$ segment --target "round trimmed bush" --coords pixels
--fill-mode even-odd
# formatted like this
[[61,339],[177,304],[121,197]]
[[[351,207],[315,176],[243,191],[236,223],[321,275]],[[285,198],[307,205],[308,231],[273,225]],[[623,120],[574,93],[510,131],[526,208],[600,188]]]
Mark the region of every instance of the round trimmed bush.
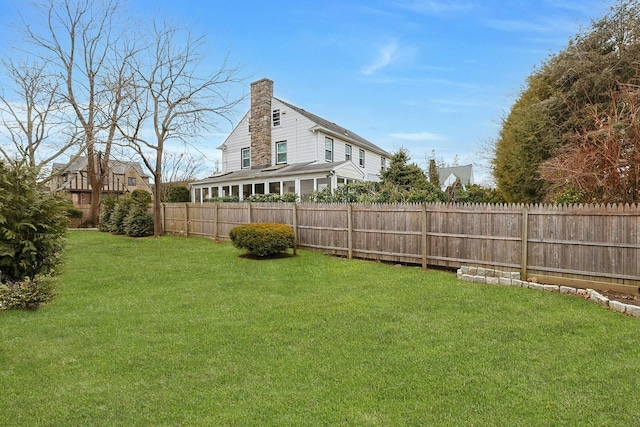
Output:
[[289,248],[294,248],[295,238],[292,227],[283,224],[273,223],[254,223],[234,227],[230,231],[229,235],[234,246],[240,249],[244,249],[250,254],[262,257],[284,252]]

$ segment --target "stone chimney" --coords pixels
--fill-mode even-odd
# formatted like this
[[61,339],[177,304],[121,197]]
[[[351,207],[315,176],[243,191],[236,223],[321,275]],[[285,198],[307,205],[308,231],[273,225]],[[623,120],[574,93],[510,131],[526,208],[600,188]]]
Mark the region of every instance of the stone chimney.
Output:
[[251,165],[252,169],[257,169],[272,166],[271,151],[271,102],[273,95],[273,81],[265,78],[251,84],[250,124],[251,134]]

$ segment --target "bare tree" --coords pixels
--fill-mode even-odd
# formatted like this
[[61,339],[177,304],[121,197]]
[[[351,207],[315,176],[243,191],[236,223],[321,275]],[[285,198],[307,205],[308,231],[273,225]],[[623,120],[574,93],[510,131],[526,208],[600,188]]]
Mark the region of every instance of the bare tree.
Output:
[[148,62],[138,64],[138,68],[134,110],[136,114],[130,118],[119,128],[125,138],[139,155],[154,178],[154,236],[162,234],[161,215],[161,198],[163,183],[163,160],[168,143],[175,141],[187,145],[210,128],[215,128],[219,119],[230,120],[234,107],[244,98],[230,99],[230,90],[232,85],[240,82],[238,68],[228,66],[226,58],[214,74],[201,75],[203,37],[193,38],[188,30],[181,30],[166,23],[162,25],[155,25],[150,33],[153,37],[148,52],[143,56]]
[[6,90],[0,94],[0,118],[2,125],[1,131],[11,143],[4,147],[0,146],[0,153],[7,162],[23,162],[38,170],[63,154],[72,146],[76,144],[75,138],[66,138],[60,125],[61,106],[58,97],[59,84],[53,76],[47,75],[46,62],[28,59],[12,60],[8,59],[2,62],[7,79],[5,86]]
[[74,136],[86,154],[88,179],[91,186],[91,207],[87,224],[96,224],[98,220],[101,194],[108,172],[108,166],[111,148],[116,136],[116,125],[127,108],[127,101],[131,93],[129,86],[132,81],[131,61],[136,52],[132,44],[127,42],[123,25],[120,21],[120,6],[116,0],[93,1],[89,0],[48,0],[41,5],[36,6],[45,24],[41,26],[35,25],[30,21],[24,20],[26,35],[40,59],[47,62],[51,71],[60,82],[60,101],[64,106],[70,121],[70,128],[79,129],[79,134]]
[[541,165],[542,176],[551,183],[550,198],[557,197],[565,191],[572,190],[577,192],[582,202],[616,203],[640,203],[640,86],[629,84],[621,85],[618,92],[611,94],[611,102],[609,110],[601,111],[596,104],[590,106],[592,124],[596,123],[595,130],[583,129],[575,134],[574,139],[559,150],[556,156]]
[[188,152],[171,152],[165,151],[163,158],[162,174],[163,172],[161,195],[161,201],[167,200],[171,188],[178,186],[187,186],[189,182],[195,180],[198,175],[202,173],[203,169],[203,164],[202,157],[197,157]]

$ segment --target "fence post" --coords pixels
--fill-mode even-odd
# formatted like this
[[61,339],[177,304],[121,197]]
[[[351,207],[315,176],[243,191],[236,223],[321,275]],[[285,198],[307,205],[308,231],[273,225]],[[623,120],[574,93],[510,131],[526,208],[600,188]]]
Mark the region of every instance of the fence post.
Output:
[[164,203],[162,203],[161,219],[162,229],[162,234],[166,234],[166,204]]
[[294,242],[293,251],[294,255],[297,255],[298,230],[297,206],[297,203],[293,203],[292,208],[292,225],[294,236]]
[[527,280],[527,273],[528,251],[528,208],[524,204],[522,214],[522,229],[521,252],[521,280]]
[[423,203],[422,206],[422,269],[427,271],[428,259],[428,235],[427,237],[428,229],[428,220],[426,203]]
[[353,259],[353,220],[352,216],[353,212],[353,208],[352,204],[348,204],[347,214],[347,218],[348,236],[347,235],[348,243],[348,258],[349,260]]
[[215,201],[214,206],[214,210],[213,214],[214,218],[213,217],[214,222],[213,227],[213,239],[216,240],[218,239],[218,207],[219,203]]
[[188,238],[189,235],[189,214],[188,203],[185,203],[185,233]]
[[248,223],[251,224],[252,222],[252,205],[250,201],[248,204]]

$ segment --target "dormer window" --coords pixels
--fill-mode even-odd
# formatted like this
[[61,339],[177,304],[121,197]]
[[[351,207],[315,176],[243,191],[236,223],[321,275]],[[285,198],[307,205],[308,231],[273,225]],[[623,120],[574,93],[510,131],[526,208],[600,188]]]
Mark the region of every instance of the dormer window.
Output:
[[273,127],[280,126],[280,110],[278,109],[272,111],[272,121]]

